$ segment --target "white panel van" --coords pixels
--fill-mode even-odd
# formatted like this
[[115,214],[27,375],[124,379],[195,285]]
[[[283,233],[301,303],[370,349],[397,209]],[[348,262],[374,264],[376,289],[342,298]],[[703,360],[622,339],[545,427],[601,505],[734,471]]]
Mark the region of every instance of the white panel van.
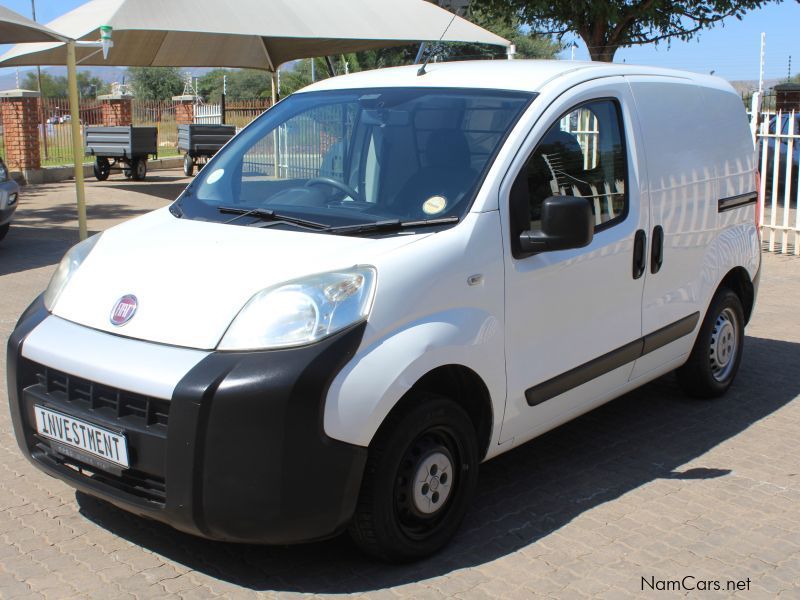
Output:
[[236,136],[170,206],[126,222],[75,246],[66,254],[45,291],[22,316],[8,344],[9,390],[15,433],[23,452],[44,472],[132,512],[211,539],[280,544],[325,538],[347,530],[362,548],[389,561],[414,560],[439,550],[458,529],[477,484],[479,464],[674,369],[689,396],[720,397],[734,381],[758,285],[761,246],[756,221],[755,155],[743,104],[730,86],[718,78],[643,67],[558,61],[504,61],[442,64],[371,71],[319,82],[280,102]]

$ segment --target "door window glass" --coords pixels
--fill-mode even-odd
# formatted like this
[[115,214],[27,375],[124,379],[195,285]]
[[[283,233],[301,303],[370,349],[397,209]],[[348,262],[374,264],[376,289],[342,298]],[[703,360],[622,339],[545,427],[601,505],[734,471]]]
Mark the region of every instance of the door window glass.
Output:
[[549,128],[529,159],[519,176],[527,179],[527,189],[530,201],[531,230],[541,229],[541,203],[550,196],[572,196],[585,197],[592,207],[596,229],[604,228],[624,219],[627,209],[627,164],[624,136],[618,105],[613,100],[603,99],[580,105],[564,115]]

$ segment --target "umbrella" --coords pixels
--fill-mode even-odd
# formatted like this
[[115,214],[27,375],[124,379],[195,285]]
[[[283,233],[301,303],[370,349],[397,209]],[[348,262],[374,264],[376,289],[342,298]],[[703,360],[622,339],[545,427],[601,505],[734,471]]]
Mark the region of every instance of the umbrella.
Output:
[[[238,0],[234,3],[206,0],[93,0],[48,23],[51,27],[75,40],[98,40],[101,25],[113,28],[114,49],[106,60],[94,49],[77,47],[77,60],[83,65],[137,66],[228,67],[255,68],[274,72],[281,64],[296,59],[360,51],[424,41],[456,41],[508,46],[511,42],[424,0]],[[13,48],[0,58],[0,66],[64,65],[66,48],[58,43]]]
[[65,37],[46,27],[42,26],[35,22],[7,8],[0,6],[0,44],[42,42],[61,42],[66,41]]
[[[92,0],[47,24],[70,40],[66,43],[41,43],[15,46],[0,58],[0,67],[68,64],[73,135],[76,146],[76,181],[80,237],[86,237],[86,225],[81,160],[75,65],[213,67],[252,68],[273,72],[273,102],[276,70],[281,64],[296,59],[360,51],[426,41],[455,41],[510,46],[510,42],[425,0],[238,0],[234,3],[209,0]],[[98,37],[107,41],[101,55]],[[113,50],[108,53],[110,33],[113,37]]]

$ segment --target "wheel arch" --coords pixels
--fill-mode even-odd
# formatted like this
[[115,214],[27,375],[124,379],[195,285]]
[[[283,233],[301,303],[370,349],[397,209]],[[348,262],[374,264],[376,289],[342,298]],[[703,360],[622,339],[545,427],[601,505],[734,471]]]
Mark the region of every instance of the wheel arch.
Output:
[[745,320],[745,325],[749,322],[755,302],[755,289],[752,281],[747,271],[744,267],[739,266],[730,270],[723,278],[717,288],[714,295],[719,292],[720,289],[725,288],[731,289],[739,298],[742,304]]
[[391,409],[382,422],[381,426],[397,414],[409,409],[419,392],[427,392],[446,397],[454,401],[464,409],[475,427],[480,458],[482,461],[488,452],[493,430],[493,407],[488,387],[479,374],[470,368],[460,364],[447,364],[431,369],[417,380]]

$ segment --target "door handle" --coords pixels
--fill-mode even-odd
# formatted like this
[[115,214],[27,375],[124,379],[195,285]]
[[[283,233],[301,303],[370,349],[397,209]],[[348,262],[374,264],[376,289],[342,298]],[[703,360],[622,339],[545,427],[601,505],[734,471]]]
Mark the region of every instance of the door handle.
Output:
[[658,273],[663,263],[663,250],[664,234],[663,229],[659,224],[653,228],[651,247],[651,259],[650,266],[652,275]]
[[635,234],[633,254],[633,267],[632,271],[633,279],[638,279],[643,275],[646,267],[646,254],[645,250],[646,246],[646,235],[645,231],[640,229]]

